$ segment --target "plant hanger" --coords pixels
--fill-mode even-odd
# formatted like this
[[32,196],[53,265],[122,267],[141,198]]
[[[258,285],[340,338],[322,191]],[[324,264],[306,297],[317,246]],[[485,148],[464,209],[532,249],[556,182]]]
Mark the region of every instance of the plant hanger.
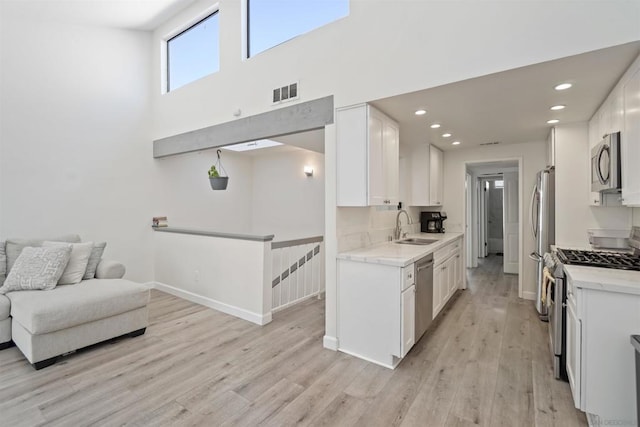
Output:
[[229,178],[226,171],[223,166],[221,160],[221,149],[216,150],[217,158],[216,163],[212,165],[208,172],[211,188],[214,190],[225,190],[227,187]]

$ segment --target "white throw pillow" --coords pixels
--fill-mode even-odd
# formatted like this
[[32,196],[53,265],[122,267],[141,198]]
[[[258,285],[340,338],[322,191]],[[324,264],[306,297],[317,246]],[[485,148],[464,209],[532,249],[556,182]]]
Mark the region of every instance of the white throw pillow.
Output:
[[0,290],[0,294],[4,294],[11,291],[26,290],[49,290],[54,288],[62,274],[70,258],[71,248],[70,244],[65,244],[61,247],[25,247],[16,260],[9,274]]
[[[84,243],[71,243],[71,253],[69,261],[62,275],[58,281],[58,285],[77,284],[82,280],[85,273],[91,252],[93,248],[93,242],[88,242]],[[54,247],[67,246],[70,244],[61,242],[45,241],[42,246],[45,247]]]
[[91,279],[95,277],[97,267],[101,260],[104,251],[106,246],[106,242],[100,242],[94,244],[87,266],[83,279]]

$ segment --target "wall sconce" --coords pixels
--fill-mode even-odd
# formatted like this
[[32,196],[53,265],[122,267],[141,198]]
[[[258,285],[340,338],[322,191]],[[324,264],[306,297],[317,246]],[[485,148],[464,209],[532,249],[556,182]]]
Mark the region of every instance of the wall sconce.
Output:
[[313,168],[314,167],[306,165],[308,166],[304,166],[304,171],[305,175],[309,177],[313,175]]

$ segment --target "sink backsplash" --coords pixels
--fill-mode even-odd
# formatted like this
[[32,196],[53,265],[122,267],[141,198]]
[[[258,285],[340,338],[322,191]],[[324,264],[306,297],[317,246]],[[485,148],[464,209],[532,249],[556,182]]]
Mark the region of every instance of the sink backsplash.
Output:
[[[381,207],[337,207],[337,251],[341,252],[381,243],[389,240],[389,236],[393,236],[398,210],[394,207],[379,206]],[[408,208],[407,210],[413,220],[411,225],[406,224],[406,217],[401,215],[402,231],[409,234],[420,232],[420,208]]]

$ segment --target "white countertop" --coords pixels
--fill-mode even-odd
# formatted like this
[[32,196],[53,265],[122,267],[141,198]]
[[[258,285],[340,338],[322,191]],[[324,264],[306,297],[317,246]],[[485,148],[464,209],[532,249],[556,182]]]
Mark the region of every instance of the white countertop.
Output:
[[640,271],[634,271],[593,267],[569,265],[564,265],[565,272],[572,280],[576,287],[581,288],[640,295]]
[[339,253],[336,258],[341,259],[369,263],[381,264],[393,266],[404,267],[439,249],[449,243],[463,236],[463,233],[448,232],[443,234],[435,233],[420,233],[407,235],[407,238],[438,239],[438,242],[427,245],[400,244],[393,242],[385,242],[378,244]]

